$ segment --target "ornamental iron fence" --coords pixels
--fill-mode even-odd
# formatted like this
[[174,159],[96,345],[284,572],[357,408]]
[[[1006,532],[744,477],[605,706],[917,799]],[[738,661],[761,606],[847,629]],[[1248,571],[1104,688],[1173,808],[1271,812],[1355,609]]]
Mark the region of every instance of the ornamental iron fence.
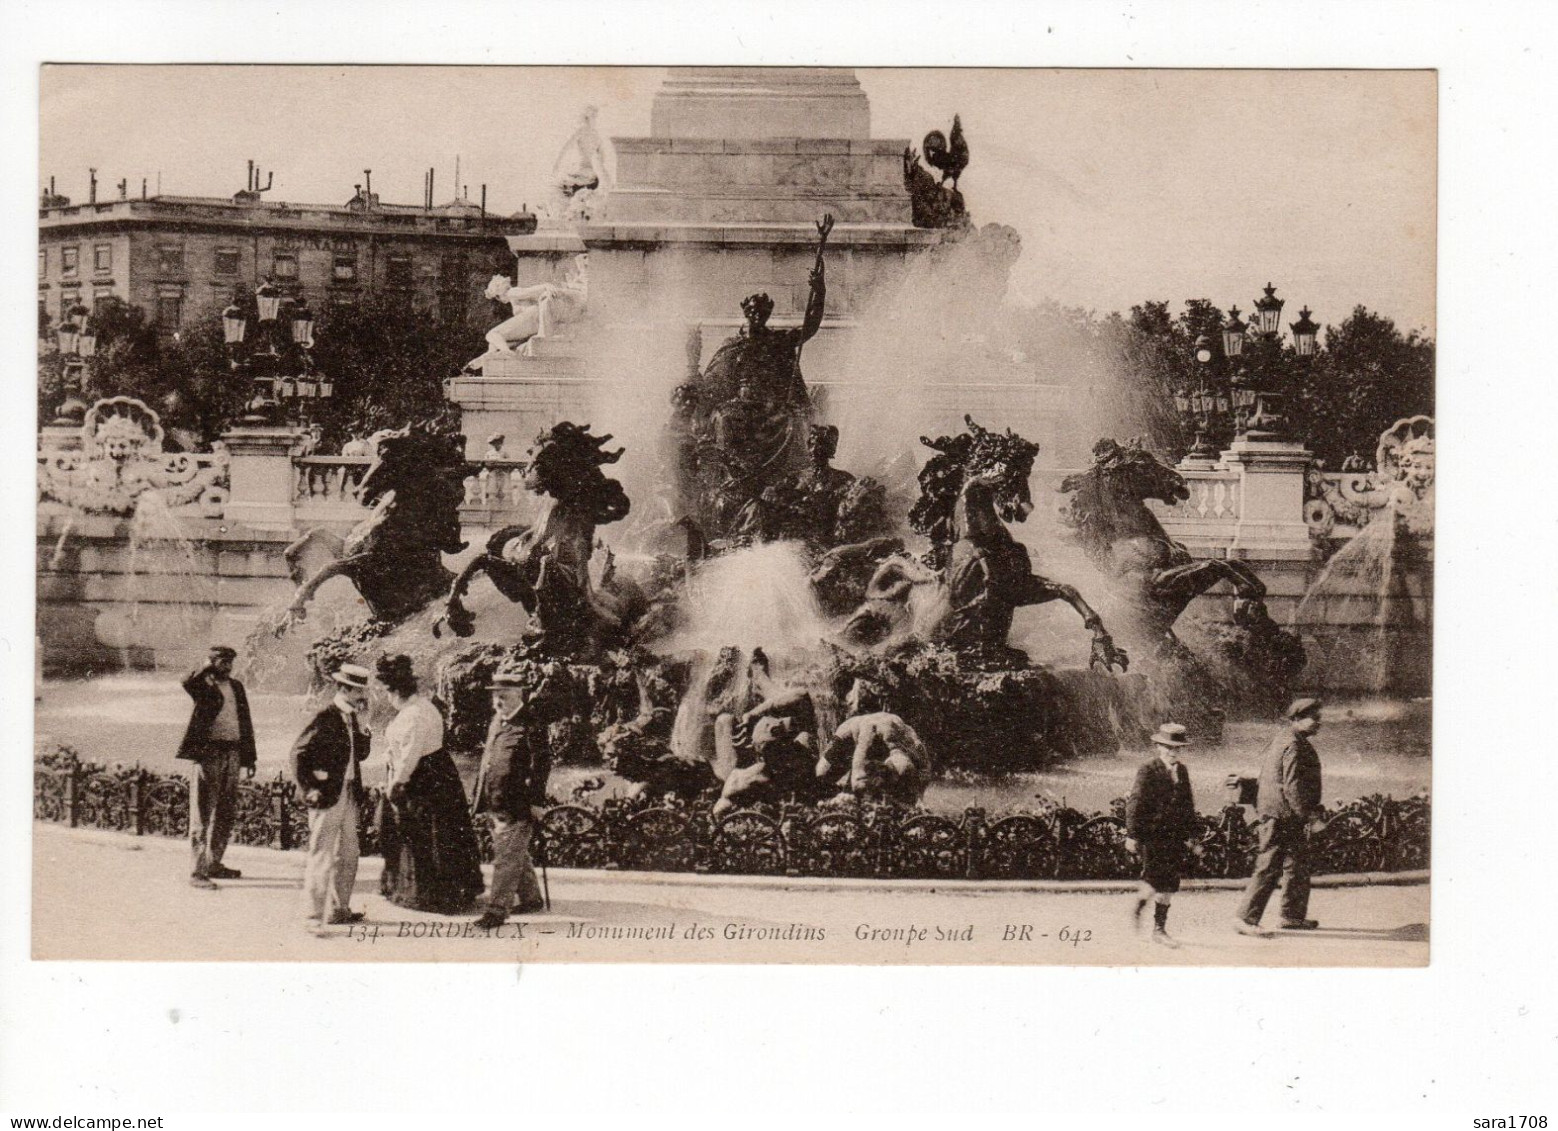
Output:
[[[1130,880],[1138,874],[1138,860],[1127,850],[1120,801],[1111,814],[1087,814],[1062,806],[996,814],[970,807],[959,816],[869,804],[842,806],[789,804],[738,809],[715,818],[707,804],[660,801],[612,799],[595,806],[576,802],[552,803],[538,827],[552,867],[804,877],[1044,880]],[[137,767],[102,767],[60,752],[35,761],[33,808],[35,820],[142,835],[186,837],[189,826],[189,785],[181,775],[162,775]],[[1315,835],[1314,874],[1394,872],[1428,867],[1431,803],[1425,795],[1399,800],[1377,794],[1332,807],[1323,831]],[[292,781],[241,782],[232,843],[289,850],[307,845],[307,811]],[[1189,859],[1191,877],[1243,878],[1253,869],[1256,830],[1243,806],[1230,804],[1217,813],[1201,815],[1200,855]],[[370,789],[360,838],[364,855],[377,852],[381,794]],[[484,818],[473,821],[484,862],[491,860],[490,830]]]

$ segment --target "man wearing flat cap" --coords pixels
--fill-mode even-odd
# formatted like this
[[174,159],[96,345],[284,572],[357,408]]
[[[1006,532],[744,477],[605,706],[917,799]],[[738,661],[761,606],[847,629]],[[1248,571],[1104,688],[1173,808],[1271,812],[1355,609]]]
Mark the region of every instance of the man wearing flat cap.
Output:
[[230,676],[237,653],[230,647],[220,645],[210,648],[207,663],[184,680],[182,685],[195,704],[176,758],[196,763],[190,778],[189,826],[193,858],[191,885],[214,891],[214,879],[237,879],[242,873],[222,863],[236,811],[240,770],[252,779],[256,768],[256,746],[248,702],[243,684]]
[[529,663],[523,670],[497,672],[489,685],[494,711],[474,792],[473,809],[489,815],[492,821],[493,875],[484,913],[474,922],[488,931],[501,926],[516,907],[519,915],[541,911],[545,903],[529,853],[535,824],[545,815],[547,781],[551,766],[548,728],[553,716],[549,708],[550,676],[544,665]]
[[1179,890],[1190,853],[1199,854],[1198,819],[1187,769],[1179,757],[1179,749],[1190,744],[1184,725],[1165,721],[1151,737],[1156,755],[1140,766],[1128,802],[1126,814],[1127,848],[1140,856],[1142,863],[1141,885],[1134,911],[1137,923],[1150,902],[1154,911],[1153,942],[1175,949],[1180,945],[1165,930],[1173,894]]
[[1319,924],[1307,916],[1310,887],[1309,836],[1324,827],[1321,763],[1310,738],[1320,728],[1322,704],[1317,698],[1299,698],[1284,712],[1289,732],[1278,736],[1268,748],[1258,782],[1256,802],[1258,856],[1239,910],[1236,928],[1241,934],[1270,937],[1259,923],[1271,896],[1282,881],[1281,926],[1287,930],[1314,930]]
[[303,888],[309,908],[308,918],[329,925],[359,922],[364,914],[349,909],[359,861],[359,817],[363,800],[361,763],[370,753],[370,739],[365,720],[369,702],[369,670],[355,663],[343,663],[332,675],[335,691],[332,701],[312,718],[291,750],[291,774],[308,811],[309,838]]

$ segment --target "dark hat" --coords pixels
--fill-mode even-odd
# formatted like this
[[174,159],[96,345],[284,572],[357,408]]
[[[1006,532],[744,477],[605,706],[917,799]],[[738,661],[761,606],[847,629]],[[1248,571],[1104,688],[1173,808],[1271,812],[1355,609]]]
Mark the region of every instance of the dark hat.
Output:
[[371,673],[365,667],[352,663],[343,663],[331,674],[331,678],[337,683],[343,686],[360,690],[368,689]]
[[1151,741],[1159,745],[1179,747],[1190,745],[1187,728],[1181,724],[1170,722],[1162,723],[1157,732],[1151,736]]
[[237,655],[237,651],[232,647],[225,645],[212,645],[209,650],[209,655],[213,657],[224,657],[230,659],[236,659]]
[[1323,705],[1321,700],[1314,698],[1298,698],[1291,703],[1284,713],[1284,718],[1288,720],[1296,720],[1307,716],[1318,715]]

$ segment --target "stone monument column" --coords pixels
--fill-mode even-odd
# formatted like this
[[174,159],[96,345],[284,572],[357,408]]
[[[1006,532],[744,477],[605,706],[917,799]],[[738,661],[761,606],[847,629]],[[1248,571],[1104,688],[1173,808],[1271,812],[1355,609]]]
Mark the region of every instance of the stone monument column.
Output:
[[901,159],[910,139],[871,137],[869,100],[851,68],[678,67],[669,69],[650,110],[650,137],[611,137],[616,162],[614,183],[588,221],[568,229],[510,238],[519,284],[552,281],[577,252],[588,251],[587,315],[519,356],[494,358],[479,375],[461,374],[448,382],[449,397],[461,405],[469,455],[478,456],[484,436],[501,431],[519,446],[556,421],[589,419],[620,435],[635,434],[622,389],[602,398],[602,381],[638,386],[667,414],[669,387],[683,372],[689,329],[702,329],[703,362],[742,325],[741,299],[762,291],[774,302],[773,328],[793,328],[803,320],[821,217],[831,213],[837,224],[827,243],[825,319],[805,351],[805,379],[823,385],[840,371],[848,336],[874,297],[893,292],[915,258],[943,243],[947,232],[915,227]]
[[1241,496],[1238,525],[1228,552],[1235,557],[1308,562],[1312,554],[1310,534],[1304,515],[1304,476],[1313,456],[1302,444],[1274,438],[1237,439],[1221,456],[1221,464],[1240,473]]
[[229,452],[229,496],[224,513],[230,521],[258,530],[290,530],[293,525],[293,503],[296,485],[293,455],[304,432],[291,426],[236,427],[221,436]]

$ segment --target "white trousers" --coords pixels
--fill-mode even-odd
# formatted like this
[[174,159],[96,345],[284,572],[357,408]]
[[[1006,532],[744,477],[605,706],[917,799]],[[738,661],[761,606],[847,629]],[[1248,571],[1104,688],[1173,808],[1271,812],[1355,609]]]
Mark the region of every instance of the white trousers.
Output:
[[304,890],[310,914],[327,922],[338,913],[348,912],[359,861],[358,805],[348,784],[335,804],[330,809],[312,809],[308,810],[309,840],[304,878]]

